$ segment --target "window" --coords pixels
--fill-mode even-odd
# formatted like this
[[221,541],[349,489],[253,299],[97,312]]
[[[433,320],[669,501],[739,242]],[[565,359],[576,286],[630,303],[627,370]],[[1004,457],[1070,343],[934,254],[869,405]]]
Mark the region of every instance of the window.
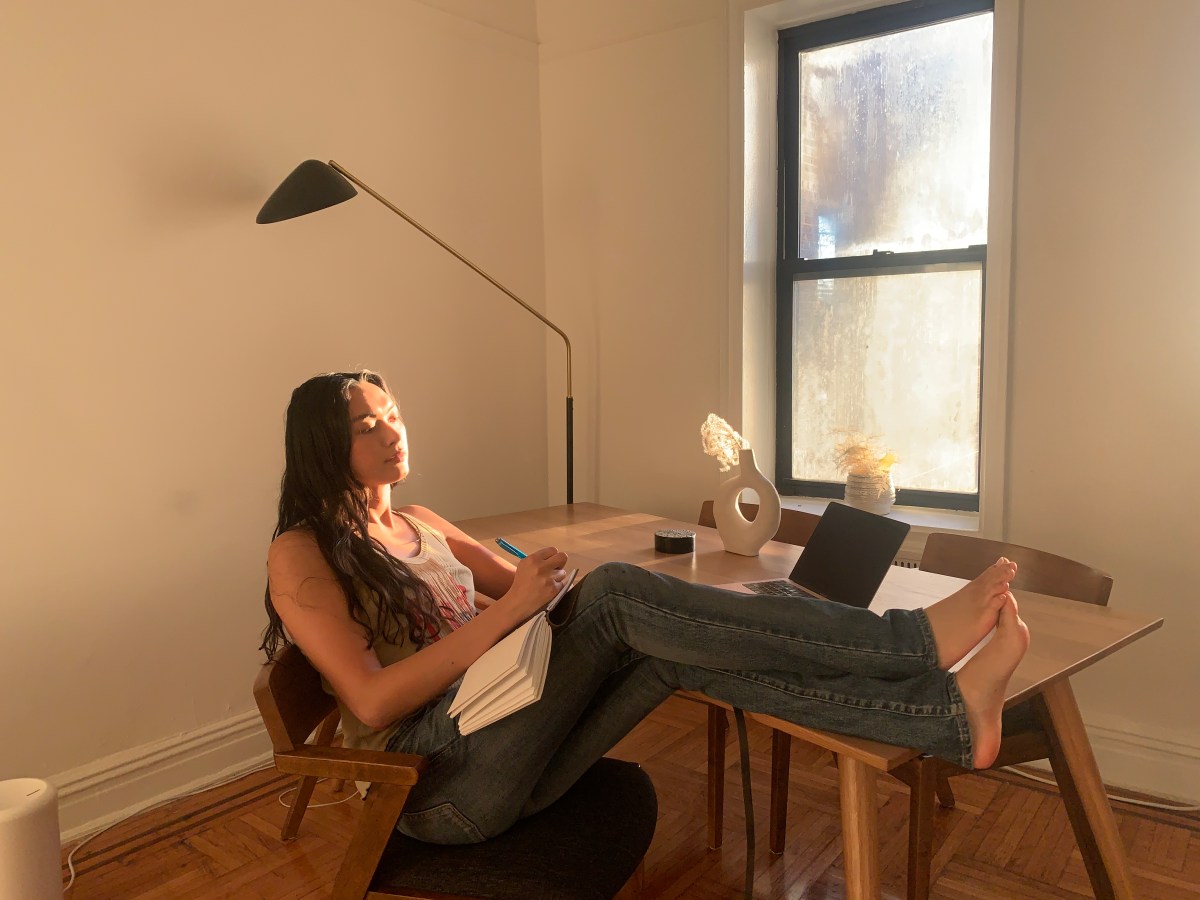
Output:
[[987,250],[992,34],[992,0],[942,0],[899,4],[785,30],[779,34],[780,240],[777,292],[777,487],[785,494],[840,498],[845,476],[835,468],[834,448],[844,430],[869,435],[900,460],[894,469],[898,505],[979,510],[983,295]]

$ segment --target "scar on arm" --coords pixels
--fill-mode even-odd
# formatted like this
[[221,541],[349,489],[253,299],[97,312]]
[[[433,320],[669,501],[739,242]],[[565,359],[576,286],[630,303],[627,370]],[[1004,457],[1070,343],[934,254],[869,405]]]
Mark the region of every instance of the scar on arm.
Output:
[[[303,599],[307,588],[311,587],[319,590],[321,586],[331,584],[341,587],[336,578],[317,575],[307,575],[300,579],[292,590],[286,590],[277,586],[274,579],[269,579],[271,597],[273,603],[281,600],[289,602],[298,607],[313,610],[318,609],[325,604],[317,601]],[[308,596],[312,598],[312,591],[308,590]]]

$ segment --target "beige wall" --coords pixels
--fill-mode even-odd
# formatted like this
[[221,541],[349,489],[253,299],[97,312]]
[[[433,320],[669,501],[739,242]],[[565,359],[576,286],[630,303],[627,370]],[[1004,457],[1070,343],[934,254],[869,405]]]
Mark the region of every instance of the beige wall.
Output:
[[[1088,561],[1116,576],[1111,606],[1165,616],[1164,629],[1078,679],[1081,706],[1089,725],[1111,730],[1113,741],[1142,739],[1192,765],[1191,779],[1175,789],[1200,802],[1200,718],[1195,697],[1200,690],[1200,656],[1194,650],[1200,622],[1193,567],[1200,534],[1192,472],[1200,443],[1200,418],[1195,397],[1200,381],[1200,356],[1193,345],[1200,330],[1200,280],[1195,263],[1200,203],[1200,101],[1200,61],[1191,38],[1200,31],[1200,5],[1189,0],[1025,2],[1021,74],[1010,405],[1008,532],[1011,539]],[[1104,771],[1116,780],[1169,778],[1171,773]]]
[[709,412],[722,412],[722,370],[726,360],[727,270],[727,38],[725,4],[719,0],[586,4],[571,0],[539,0],[548,307],[577,338],[578,496],[692,520],[718,483],[717,465],[700,450],[699,427]]
[[[304,157],[335,158],[535,304],[543,303],[538,77],[532,0],[509,3],[511,29],[484,24],[409,0],[323,4],[306,0],[196,3],[151,0],[69,5],[13,0],[0,6],[0,139],[3,405],[3,617],[0,626],[0,777],[52,774],[249,711],[268,542],[282,459],[282,416],[291,388],[313,372],[368,364],[389,377],[409,422],[415,471],[402,499],[428,504],[453,517],[546,504],[545,328],[369,197],[293,222],[256,227],[253,216],[275,184]],[[497,4],[475,4],[496,19]]]

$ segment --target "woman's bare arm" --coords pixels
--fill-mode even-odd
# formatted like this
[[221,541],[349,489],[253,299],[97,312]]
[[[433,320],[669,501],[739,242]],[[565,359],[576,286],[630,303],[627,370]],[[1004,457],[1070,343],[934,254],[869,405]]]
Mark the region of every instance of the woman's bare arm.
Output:
[[268,553],[268,571],[272,602],[289,634],[357,719],[372,728],[384,728],[440,695],[483,653],[548,602],[557,591],[566,556],[553,548],[533,553],[509,574],[504,603],[497,603],[481,611],[471,621],[405,659],[384,667],[367,643],[362,628],[350,618],[344,593],[310,533],[295,529],[276,538]]

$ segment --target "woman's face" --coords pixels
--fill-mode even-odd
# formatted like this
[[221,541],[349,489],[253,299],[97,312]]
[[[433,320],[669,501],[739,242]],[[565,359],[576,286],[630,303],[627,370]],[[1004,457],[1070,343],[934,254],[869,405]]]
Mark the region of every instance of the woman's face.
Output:
[[392,484],[404,480],[409,473],[408,452],[406,430],[398,409],[392,397],[374,384],[363,381],[352,387],[348,396],[351,437],[350,463],[352,472],[359,482],[368,488]]

